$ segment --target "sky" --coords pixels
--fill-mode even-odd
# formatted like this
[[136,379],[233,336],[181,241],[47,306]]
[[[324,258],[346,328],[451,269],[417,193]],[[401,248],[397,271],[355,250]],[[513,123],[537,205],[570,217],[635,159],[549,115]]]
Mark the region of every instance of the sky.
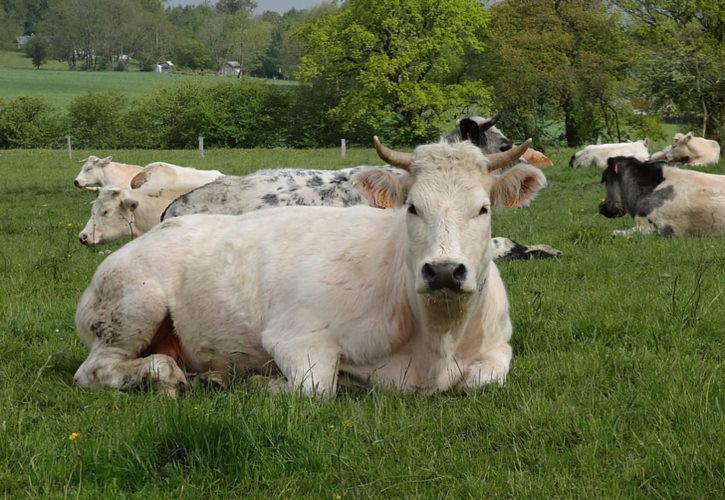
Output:
[[[256,13],[260,13],[266,11],[277,11],[275,12],[283,13],[294,8],[300,10],[312,7],[324,2],[326,0],[255,0],[258,6]],[[204,3],[204,0],[167,0],[167,5],[171,6],[184,5],[195,5]],[[211,5],[216,4],[215,0],[208,0]]]

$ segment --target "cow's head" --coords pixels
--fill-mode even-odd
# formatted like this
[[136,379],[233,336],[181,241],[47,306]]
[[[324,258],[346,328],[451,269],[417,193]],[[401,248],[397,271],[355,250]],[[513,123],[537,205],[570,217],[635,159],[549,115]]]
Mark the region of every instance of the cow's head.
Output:
[[489,154],[507,151],[512,148],[512,141],[507,138],[501,131],[494,126],[500,116],[500,113],[491,118],[485,118],[478,116],[467,117],[457,120],[456,126],[456,130],[449,134],[446,139],[451,142],[467,140],[479,147],[484,154]]
[[114,187],[105,187],[99,190],[98,198],[92,203],[91,216],[84,228],[79,234],[79,240],[82,245],[90,246],[105,243],[126,235],[134,236],[134,212],[138,206],[138,200],[134,197],[129,189]]
[[74,181],[74,186],[81,188],[87,188],[95,186],[101,186],[104,178],[102,168],[107,166],[112,160],[111,156],[102,159],[95,156],[90,156],[83,161],[80,171]]
[[377,151],[384,161],[409,172],[408,176],[398,176],[388,171],[372,168],[357,173],[353,178],[353,184],[373,206],[390,206],[404,211],[407,240],[407,254],[405,258],[417,292],[435,300],[456,298],[459,302],[463,295],[482,290],[490,259],[491,210],[493,206],[516,207],[527,205],[546,183],[546,179],[538,168],[524,165],[517,166],[500,176],[493,176],[489,172],[512,163],[526,151],[529,141],[509,151],[486,156],[471,142],[448,143],[444,142],[417,147],[413,154],[393,151],[381,145],[375,137]]
[[608,158],[606,168],[603,172],[601,182],[605,184],[606,190],[605,200],[599,206],[599,213],[609,218],[621,217],[628,213],[633,214],[638,200],[645,193],[655,188],[663,179],[663,170],[664,162],[642,162],[633,157],[616,156]]
[[693,133],[690,132],[686,134],[678,133],[674,135],[672,144],[669,146],[665,156],[668,163],[677,163],[686,164],[698,156],[698,152],[692,146]]

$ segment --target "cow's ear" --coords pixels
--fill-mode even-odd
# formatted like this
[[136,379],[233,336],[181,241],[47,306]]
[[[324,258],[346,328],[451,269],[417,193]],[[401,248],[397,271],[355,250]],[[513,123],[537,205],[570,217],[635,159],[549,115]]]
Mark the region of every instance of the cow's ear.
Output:
[[403,205],[406,199],[409,174],[405,174],[400,176],[378,168],[370,168],[359,172],[353,175],[352,180],[352,184],[358,190],[371,206],[378,208],[390,208],[399,207]]
[[122,205],[128,209],[128,210],[133,212],[138,206],[139,203],[137,199],[130,195],[126,193],[124,197],[123,197],[121,201]]
[[644,142],[645,147],[649,147],[650,141],[650,139],[645,137]]
[[[462,140],[467,140],[480,147],[482,146],[482,128],[473,118],[462,118],[458,123],[459,132]],[[483,131],[485,131],[484,127]]]
[[109,156],[100,160],[99,161],[99,165],[100,167],[104,167],[108,165],[112,160],[112,156]]
[[133,177],[130,182],[130,186],[132,189],[136,189],[140,187],[145,184],[148,180],[148,172],[144,169]]
[[683,137],[682,138],[682,143],[685,144],[689,143],[690,141],[693,137],[693,132],[689,132]]
[[494,206],[513,208],[525,206],[531,202],[542,188],[546,186],[547,181],[543,173],[538,168],[527,165],[517,165],[505,173],[499,176],[491,176],[494,182],[492,187],[490,196]]

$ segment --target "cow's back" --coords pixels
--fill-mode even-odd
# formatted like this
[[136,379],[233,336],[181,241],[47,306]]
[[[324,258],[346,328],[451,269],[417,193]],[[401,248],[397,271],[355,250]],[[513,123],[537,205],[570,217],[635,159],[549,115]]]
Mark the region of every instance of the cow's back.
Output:
[[354,174],[365,168],[385,168],[400,174],[400,170],[389,167],[361,167],[336,170],[317,170],[288,168],[261,170],[245,176],[225,176],[198,188],[172,202],[161,217],[165,219],[193,213],[212,213],[236,215],[261,209],[288,206],[321,206],[344,207],[366,204],[365,200],[352,185],[351,179]]

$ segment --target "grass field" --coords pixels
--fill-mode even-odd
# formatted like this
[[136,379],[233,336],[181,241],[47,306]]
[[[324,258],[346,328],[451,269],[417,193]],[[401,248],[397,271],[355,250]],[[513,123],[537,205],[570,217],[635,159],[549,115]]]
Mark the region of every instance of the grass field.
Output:
[[[73,99],[88,92],[117,92],[132,97],[137,97],[150,93],[155,87],[174,85],[193,79],[217,79],[216,74],[209,74],[205,77],[178,73],[164,74],[152,72],[130,71],[126,72],[108,71],[69,71],[66,62],[50,61],[39,69],[33,68],[31,60],[20,52],[0,50],[0,97],[8,99],[26,95],[45,98],[52,105],[58,109],[66,109]],[[269,80],[277,84],[294,84],[291,82]]]
[[[557,165],[546,171],[550,184],[529,208],[494,212],[494,233],[529,243],[547,243],[565,252],[559,260],[509,262],[500,265],[511,302],[514,356],[507,384],[468,395],[401,396],[387,391],[344,390],[333,401],[317,402],[289,396],[273,397],[241,379],[225,390],[196,386],[174,402],[152,392],[85,391],[70,385],[73,374],[87,354],[74,332],[74,308],[99,261],[123,242],[92,249],[80,246],[76,235],[88,217],[92,193],[72,187],[81,157],[108,152],[79,151],[71,161],[63,151],[0,150],[0,354],[0,498],[361,498],[430,497],[463,498],[721,498],[725,487],[725,237],[678,240],[655,238],[612,239],[610,230],[630,227],[632,219],[607,220],[595,212],[603,191],[596,169],[571,170],[565,166],[570,150],[551,154]],[[113,151],[115,160],[140,164],[160,160],[239,175],[263,166],[325,167],[379,163],[371,150],[352,150],[343,162],[335,150],[209,150],[203,160],[192,151]],[[707,171],[725,173],[725,162]]]

